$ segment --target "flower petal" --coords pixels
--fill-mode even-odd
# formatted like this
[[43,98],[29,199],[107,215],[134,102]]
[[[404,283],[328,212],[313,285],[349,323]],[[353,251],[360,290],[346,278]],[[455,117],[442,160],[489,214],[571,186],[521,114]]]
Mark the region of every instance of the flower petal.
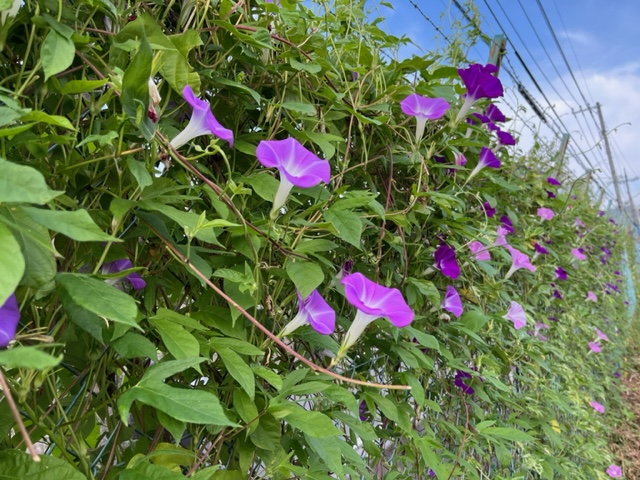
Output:
[[18,324],[20,319],[20,311],[15,293],[12,293],[0,308],[0,348],[6,347],[9,343],[9,342],[15,338]]

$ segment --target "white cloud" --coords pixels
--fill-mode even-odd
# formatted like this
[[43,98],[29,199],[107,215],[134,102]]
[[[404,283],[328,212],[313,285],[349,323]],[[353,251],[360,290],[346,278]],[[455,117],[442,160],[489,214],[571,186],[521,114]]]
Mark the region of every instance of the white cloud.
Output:
[[574,43],[579,44],[586,46],[593,45],[594,41],[593,37],[587,32],[572,30],[567,31],[563,31],[559,32],[559,37],[570,41]]

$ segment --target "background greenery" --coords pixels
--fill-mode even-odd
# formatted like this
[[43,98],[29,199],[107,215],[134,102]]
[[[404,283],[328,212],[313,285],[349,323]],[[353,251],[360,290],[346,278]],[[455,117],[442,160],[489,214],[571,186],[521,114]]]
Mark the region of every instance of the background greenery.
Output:
[[[635,259],[626,227],[598,216],[598,201],[589,193],[588,178],[572,178],[550,145],[537,144],[530,153],[500,149],[501,170],[486,169],[465,184],[471,168],[453,167],[453,147],[465,154],[472,168],[492,136],[484,128],[453,123],[465,90],[455,69],[467,66],[463,52],[477,37],[465,31],[449,51],[396,62],[391,53],[405,40],[386,35],[366,13],[363,1],[316,2],[312,9],[298,1],[238,1],[113,3],[109,0],[27,1],[0,26],[0,252],[3,298],[16,288],[23,318],[16,343],[0,354],[1,364],[32,440],[47,453],[38,465],[29,458],[6,401],[0,402],[0,472],[8,478],[224,479],[261,478],[429,478],[429,468],[440,478],[606,478],[605,469],[614,460],[607,447],[608,431],[624,417],[614,373],[623,367],[624,340],[633,323],[625,299],[635,277]],[[417,317],[411,326],[400,330],[379,319],[331,372],[364,382],[411,386],[410,390],[367,386],[337,380],[325,370],[355,312],[342,295],[337,277],[345,263],[385,286],[400,288]],[[272,222],[268,217],[278,177],[258,164],[254,151],[261,140],[293,136],[331,163],[332,183],[292,193],[285,213]],[[297,312],[295,288],[308,292],[316,287],[337,311],[338,332],[327,338],[304,326],[283,344],[265,333],[277,333]],[[167,144],[187,123],[191,111],[180,95],[186,83],[210,103],[219,122],[235,132],[234,148],[212,137],[199,137],[176,153]],[[508,242],[532,257],[534,240],[551,252],[534,258],[535,273],[520,271],[504,281],[511,259],[504,248],[491,248],[492,262],[475,262],[466,245],[475,238],[491,246],[500,215],[508,215],[516,227]],[[403,115],[398,103],[412,92],[447,99],[453,106],[444,119],[429,124],[421,145],[413,145],[414,120]],[[439,307],[449,280],[433,268],[433,253],[442,240],[454,247],[463,272],[455,283],[466,311],[458,320]],[[113,282],[133,271],[102,275],[102,264],[128,257],[147,283],[141,292]],[[530,316],[527,328],[516,331],[504,316],[511,301],[522,303]],[[150,76],[159,86],[158,123],[148,117]],[[474,395],[466,395],[453,384],[457,369],[471,373]],[[588,353],[595,326],[610,336],[601,354]],[[548,174],[564,181],[555,199],[548,198]],[[546,343],[532,333],[534,322],[549,323]],[[535,213],[540,205],[553,209],[557,217],[545,223]],[[589,260],[576,263],[569,250],[584,246]],[[604,294],[603,287],[620,278],[621,293]],[[488,200],[499,213],[488,219],[481,205]],[[570,273],[566,283],[555,279],[558,264]],[[604,403],[606,414],[596,414],[588,402]],[[600,262],[601,246],[613,252],[605,265]],[[598,303],[584,302],[589,290],[596,292]],[[575,227],[578,216],[587,228]]]

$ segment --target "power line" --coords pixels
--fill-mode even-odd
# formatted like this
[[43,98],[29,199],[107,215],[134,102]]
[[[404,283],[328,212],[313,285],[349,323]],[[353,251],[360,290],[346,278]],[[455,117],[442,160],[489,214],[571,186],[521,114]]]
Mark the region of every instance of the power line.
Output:
[[450,44],[452,43],[446,35],[422,10],[413,0],[409,0],[409,1],[413,6],[422,16],[426,21],[430,23],[437,32]]

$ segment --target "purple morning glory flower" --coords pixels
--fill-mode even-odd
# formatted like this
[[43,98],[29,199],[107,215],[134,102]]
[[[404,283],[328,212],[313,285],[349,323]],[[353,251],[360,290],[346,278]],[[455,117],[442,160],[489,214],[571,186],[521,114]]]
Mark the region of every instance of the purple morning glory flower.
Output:
[[477,100],[481,98],[496,98],[502,96],[504,92],[500,80],[492,74],[497,73],[497,67],[489,63],[485,66],[478,64],[473,64],[465,69],[459,69],[458,72],[467,90],[465,101],[456,117],[456,123],[462,119]]
[[557,278],[561,280],[567,280],[567,272],[560,266],[558,266],[555,271]]
[[548,177],[547,180],[547,181],[550,185],[559,186],[561,185],[561,181],[560,183],[556,178],[552,177]]
[[496,211],[496,209],[490,206],[492,205],[487,201],[486,200],[483,204],[483,207],[487,216],[487,217],[491,218],[495,215]]
[[500,161],[493,152],[492,150],[486,147],[482,147],[478,162],[476,166],[467,179],[467,182],[477,174],[484,168],[487,167],[497,169],[499,169],[501,165]]
[[487,108],[485,113],[487,120],[494,123],[499,122],[505,122],[506,118],[505,116],[496,105],[492,103]]
[[500,130],[498,129],[496,132],[497,138],[498,136],[498,141],[501,146],[511,146],[516,144],[516,140],[515,139],[509,132]]
[[192,139],[202,135],[211,134],[227,141],[230,147],[233,145],[233,132],[220,124],[216,119],[211,111],[209,102],[197,98],[190,85],[186,85],[183,90],[183,96],[187,102],[194,109],[190,120],[186,128],[175,137],[171,142],[171,146],[176,149],[188,142]]
[[457,279],[460,273],[460,269],[455,254],[455,250],[442,242],[436,250],[434,254],[436,268],[442,272],[446,276],[452,279]]
[[551,220],[554,216],[555,215],[553,211],[553,210],[550,209],[545,207],[539,207],[537,211],[537,215],[541,218],[545,220]]
[[369,324],[378,318],[385,317],[395,326],[399,328],[405,327],[413,321],[414,313],[407,304],[400,290],[382,286],[370,280],[360,273],[356,273],[345,276],[340,282],[344,287],[347,301],[357,308],[357,313],[355,318],[346,334],[337,356],[337,360],[343,357],[348,349],[354,344]]
[[583,252],[585,251],[581,248],[573,248],[572,250],[571,248],[571,253],[576,259],[581,260],[586,260],[586,257]]
[[458,151],[454,151],[454,157],[455,165],[458,166],[462,166],[466,165],[467,161],[466,157],[461,153]]
[[288,195],[293,187],[308,188],[318,185],[320,182],[329,183],[331,175],[329,161],[321,159],[307,149],[294,138],[290,137],[283,140],[269,140],[260,142],[256,151],[257,158],[262,165],[268,168],[276,167],[280,174],[280,184],[275,196],[272,211],[272,216],[276,215],[279,210],[285,203]]
[[436,473],[430,468],[429,467],[428,474],[431,478],[432,478],[436,476]]
[[502,226],[498,226],[497,229],[497,237],[494,243],[494,245],[508,245],[508,243],[506,239],[506,235],[510,232],[507,229]]
[[513,322],[514,326],[516,330],[521,328],[525,326],[527,321],[525,312],[522,306],[518,303],[514,301],[511,301],[507,314],[502,317]]
[[298,300],[299,311],[295,317],[289,322],[279,336],[287,336],[303,325],[308,324],[316,331],[321,334],[326,335],[333,333],[335,326],[335,319],[336,315],[334,310],[322,297],[317,290],[313,290],[307,298],[303,299],[299,291],[296,291]]
[[547,249],[536,242],[533,242],[534,246],[535,252],[539,254],[549,254],[549,252]]
[[458,317],[463,313],[463,307],[458,293],[454,287],[449,285],[447,288],[444,300],[441,306],[442,308]]
[[442,118],[446,112],[450,108],[450,104],[443,98],[429,98],[413,93],[408,96],[400,102],[401,109],[407,116],[416,116],[416,142],[422,138],[427,120],[436,120]]
[[607,341],[609,341],[609,339],[607,335],[597,328],[595,328],[597,337],[600,339]]
[[593,301],[593,302],[597,302],[597,297],[592,291],[588,291],[586,298],[586,300]]
[[486,116],[476,112],[473,112],[466,120],[466,122],[470,125],[472,125],[485,124],[489,122],[489,120]]
[[598,412],[601,413],[605,413],[605,407],[601,404],[597,402],[593,401],[590,402],[590,403],[593,409]]
[[601,352],[601,348],[599,344],[596,342],[589,342],[588,344],[591,352],[595,353],[599,353]]
[[462,390],[463,393],[470,395],[474,394],[475,390],[471,387],[465,384],[464,380],[468,378],[473,378],[469,373],[457,370],[454,379],[454,385]]
[[560,290],[555,289],[553,293],[553,297],[557,299],[564,299],[559,291]]
[[621,377],[621,373],[619,371],[615,371],[613,374],[614,377],[619,378]]
[[536,271],[535,267],[531,264],[528,256],[508,244],[505,248],[509,251],[512,257],[512,264],[509,270],[505,276],[505,279],[508,279],[514,273],[518,270],[524,268],[532,272]]
[[359,417],[361,421],[368,421],[370,417],[370,413],[367,405],[365,401],[363,400],[362,400],[359,405]]
[[15,293],[12,293],[0,308],[0,348],[4,348],[8,346],[9,342],[15,338],[18,324],[20,319],[20,311]]
[[513,234],[514,230],[512,222],[510,218],[506,215],[503,215],[500,217],[500,221],[502,225],[507,232],[508,233]]
[[599,212],[598,210],[597,216],[600,217],[604,216],[605,212],[601,210]]
[[612,464],[607,468],[606,472],[610,477],[615,478],[621,478],[622,476],[622,471],[620,467],[614,464]]
[[474,258],[479,261],[487,261],[492,259],[489,252],[483,244],[476,240],[469,244],[469,248],[473,254]]
[[[103,264],[102,269],[102,274],[115,274],[128,269],[134,268],[132,262],[127,258],[125,258]],[[135,290],[143,289],[146,285],[146,283],[142,278],[138,272],[134,272],[122,278],[111,280],[107,280],[107,283],[114,285],[124,280],[128,281]]]
[[556,198],[556,194],[554,192],[547,190],[545,190],[549,199],[554,199]]

